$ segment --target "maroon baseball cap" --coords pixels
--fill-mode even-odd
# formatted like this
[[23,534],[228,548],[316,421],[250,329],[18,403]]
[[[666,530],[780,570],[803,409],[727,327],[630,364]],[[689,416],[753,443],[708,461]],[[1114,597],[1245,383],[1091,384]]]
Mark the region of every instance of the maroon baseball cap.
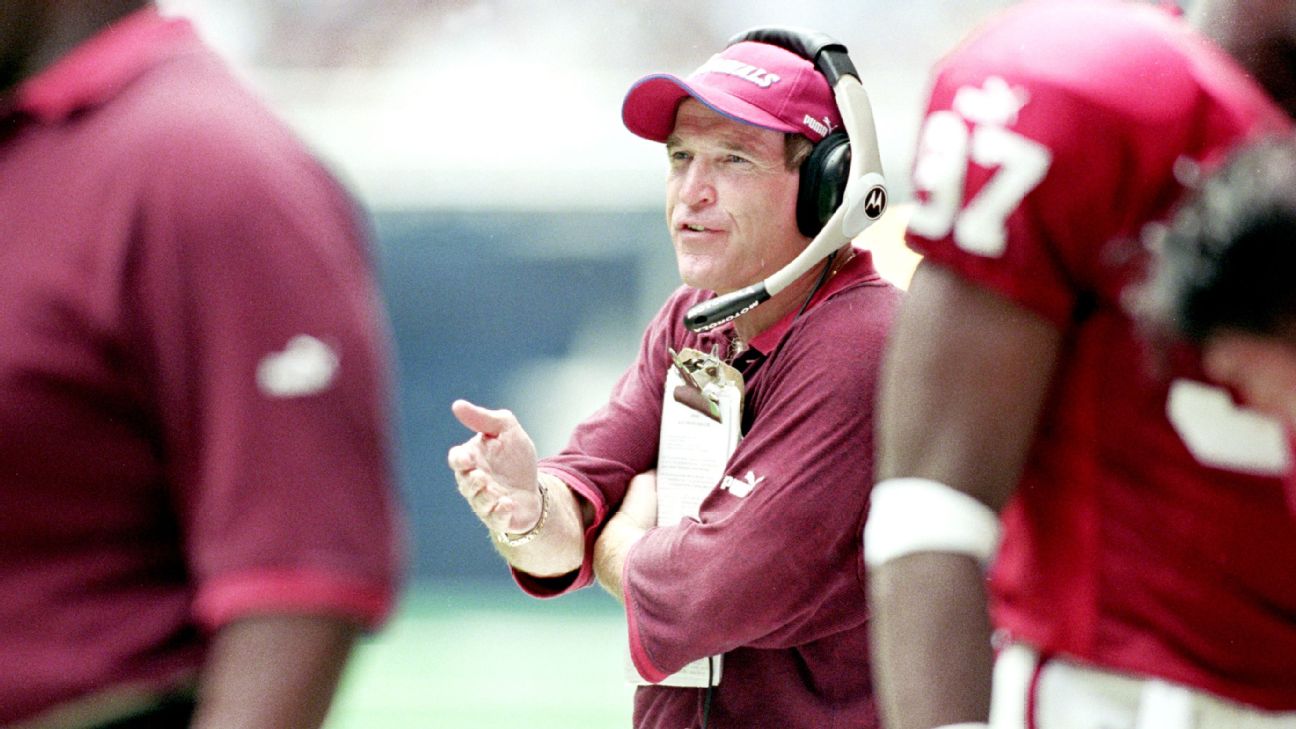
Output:
[[719,114],[737,121],[777,131],[799,133],[817,142],[842,124],[833,94],[826,79],[810,61],[792,52],[768,43],[745,41],[732,45],[710,59],[685,79],[669,74],[653,74],[640,79],[631,88],[623,101],[622,118],[627,128],[637,136],[664,143],[673,130],[677,107],[684,98],[691,96]]

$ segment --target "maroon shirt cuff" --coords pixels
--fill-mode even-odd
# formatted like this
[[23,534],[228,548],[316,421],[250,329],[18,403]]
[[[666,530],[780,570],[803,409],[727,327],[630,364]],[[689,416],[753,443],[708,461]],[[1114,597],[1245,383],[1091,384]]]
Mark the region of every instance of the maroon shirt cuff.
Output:
[[628,631],[629,651],[632,662],[641,677],[652,683],[659,683],[671,674],[658,668],[649,657],[640,632],[640,627],[635,616],[635,603],[629,581],[629,567],[633,553],[643,541],[639,539],[630,549],[622,566],[621,584],[625,607]]
[[554,577],[539,577],[514,569],[510,569],[515,581],[526,594],[539,598],[552,598],[584,588],[593,582],[593,559],[594,543],[607,516],[607,506],[599,490],[583,478],[569,471],[551,465],[538,469],[562,480],[578,496],[594,506],[595,510],[594,519],[584,532],[583,560],[580,569],[566,575]]
[[321,615],[352,619],[367,629],[377,628],[388,617],[394,604],[394,587],[390,584],[323,571],[306,569],[263,569],[235,573],[208,580],[201,585],[194,600],[193,612],[202,625],[213,630],[240,618],[256,615]]

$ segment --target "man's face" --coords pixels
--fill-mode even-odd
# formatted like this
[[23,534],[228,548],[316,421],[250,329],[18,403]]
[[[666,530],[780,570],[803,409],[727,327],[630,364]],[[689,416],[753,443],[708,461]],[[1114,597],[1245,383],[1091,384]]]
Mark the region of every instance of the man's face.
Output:
[[794,216],[800,173],[785,168],[783,133],[737,122],[717,114],[695,100],[688,99],[678,108],[674,130],[666,144],[670,160],[666,213],[681,280],[691,287],[724,293],[759,282],[791,260],[806,246],[807,239],[799,233]]
[[1296,431],[1296,344],[1277,337],[1266,337],[1252,334],[1224,331],[1211,336],[1203,348],[1203,365],[1208,375],[1220,383],[1233,387],[1249,407],[1279,419],[1292,431]]

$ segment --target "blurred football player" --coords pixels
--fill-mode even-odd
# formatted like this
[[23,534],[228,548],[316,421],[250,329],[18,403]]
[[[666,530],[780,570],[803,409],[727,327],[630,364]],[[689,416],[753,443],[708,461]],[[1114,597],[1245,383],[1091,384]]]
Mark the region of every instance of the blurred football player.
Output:
[[893,729],[972,726],[1063,728],[1296,726],[1296,551],[1296,533],[1280,486],[1289,458],[1281,438],[1236,437],[1260,416],[1236,408],[1191,352],[1157,373],[1122,298],[1146,261],[1140,239],[1147,224],[1165,220],[1195,170],[1211,165],[1243,140],[1288,128],[1294,103],[1296,3],[1264,0],[1198,2],[1189,23],[1163,7],[1109,0],[1036,0],[1015,6],[983,26],[937,65],[912,173],[919,203],[909,224],[908,242],[926,258],[916,273],[889,348],[881,389],[877,483],[864,541],[875,613],[875,662],[885,723]]
[[0,726],[88,729],[307,729],[321,725],[355,636],[390,612],[400,574],[399,538],[388,441],[387,332],[371,268],[366,231],[351,199],[297,140],[200,40],[191,25],[138,0],[0,0],[0,402]]

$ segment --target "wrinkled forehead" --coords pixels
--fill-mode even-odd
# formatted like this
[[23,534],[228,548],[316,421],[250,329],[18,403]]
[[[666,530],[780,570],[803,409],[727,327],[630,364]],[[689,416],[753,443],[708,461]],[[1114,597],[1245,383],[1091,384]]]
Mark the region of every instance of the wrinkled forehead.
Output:
[[685,98],[677,108],[673,130],[666,142],[669,147],[687,144],[709,143],[737,149],[782,151],[785,133],[738,121],[716,112],[695,99]]

